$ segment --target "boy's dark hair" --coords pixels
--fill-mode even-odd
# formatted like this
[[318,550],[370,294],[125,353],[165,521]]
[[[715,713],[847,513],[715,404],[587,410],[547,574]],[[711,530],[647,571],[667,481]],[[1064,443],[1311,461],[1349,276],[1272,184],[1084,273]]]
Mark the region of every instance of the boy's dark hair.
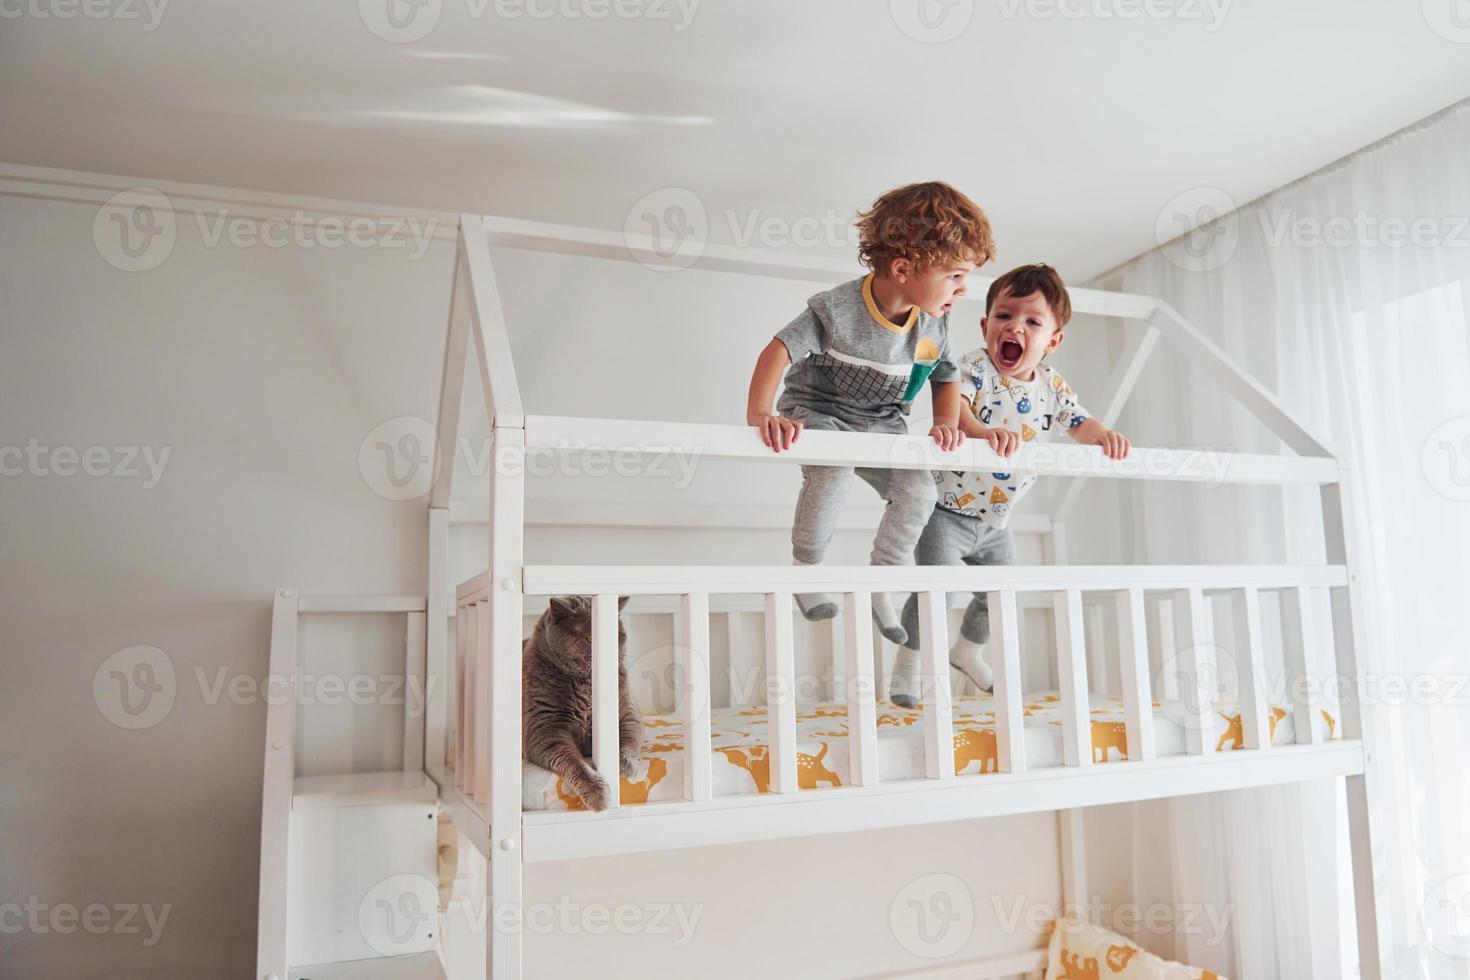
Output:
[[978,267],[994,257],[995,247],[989,222],[983,210],[965,195],[944,182],[926,182],[907,185],[888,191],[878,198],[869,210],[859,213],[857,225],[860,234],[859,258],[864,265],[883,275],[888,274],[890,261],[899,258],[907,259],[920,269],[956,260],[973,259]]
[[1070,320],[1072,312],[1069,295],[1063,280],[1054,268],[1042,263],[1016,267],[994,280],[987,293],[985,310],[987,317],[993,305],[1003,293],[1007,293],[1013,298],[1020,299],[1039,292],[1051,310],[1059,329],[1065,327]]

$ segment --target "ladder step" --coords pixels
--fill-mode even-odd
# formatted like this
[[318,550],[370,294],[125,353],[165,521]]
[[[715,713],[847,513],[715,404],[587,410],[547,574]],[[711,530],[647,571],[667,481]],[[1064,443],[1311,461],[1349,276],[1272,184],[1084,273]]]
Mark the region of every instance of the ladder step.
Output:
[[292,809],[432,803],[437,799],[437,786],[422,772],[389,771],[380,772],[299,777],[293,781]]
[[289,972],[290,980],[446,980],[446,975],[436,953],[431,952],[410,955],[360,960],[293,968]]

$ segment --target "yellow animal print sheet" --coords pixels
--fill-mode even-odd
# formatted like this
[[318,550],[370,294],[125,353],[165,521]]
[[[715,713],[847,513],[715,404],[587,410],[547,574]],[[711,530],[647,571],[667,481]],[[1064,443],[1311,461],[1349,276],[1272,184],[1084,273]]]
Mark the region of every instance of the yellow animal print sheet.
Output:
[[[769,792],[767,708],[714,708],[711,720],[713,763],[713,793],[718,796]],[[842,786],[849,778],[846,705],[814,705],[797,711],[798,782],[803,790]],[[620,802],[627,804],[683,798],[683,726],[677,715],[645,715],[642,757],[635,779],[622,778]],[[922,708],[904,709],[885,701],[877,704],[879,777],[883,780],[922,778],[925,770],[922,737]],[[996,771],[995,707],[990,693],[955,698],[953,723],[956,774],[970,774]],[[1031,692],[1023,700],[1025,750],[1028,769],[1063,764],[1060,698],[1056,692]],[[1117,696],[1092,695],[1091,718],[1093,762],[1126,759],[1123,701]],[[527,810],[583,809],[580,800],[546,769],[527,763],[523,772],[523,807]],[[1154,703],[1155,737],[1158,755],[1178,755],[1187,750],[1180,714]],[[1238,706],[1218,703],[1209,737],[1219,752],[1242,748],[1244,743]],[[1295,742],[1292,717],[1278,706],[1269,717],[1273,745]],[[1323,711],[1331,737],[1337,737],[1335,718]]]

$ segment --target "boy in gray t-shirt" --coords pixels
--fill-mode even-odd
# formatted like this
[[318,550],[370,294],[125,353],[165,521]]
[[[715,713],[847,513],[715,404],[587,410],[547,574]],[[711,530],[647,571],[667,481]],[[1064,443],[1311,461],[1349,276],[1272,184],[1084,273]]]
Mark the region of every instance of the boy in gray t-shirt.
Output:
[[[968,274],[994,256],[989,222],[976,204],[947,184],[935,182],[905,186],[884,194],[859,220],[859,256],[872,273],[809,298],[808,308],[776,335],[759,357],[750,387],[746,421],[760,428],[763,442],[777,452],[790,447],[804,428],[850,432],[907,433],[906,414],[926,381],[930,382],[934,420],[930,434],[945,451],[957,447],[965,436],[958,427],[959,373],[951,355],[947,317],[953,301],[964,294]],[[888,502],[873,545],[872,565],[913,564],[915,544],[937,501],[933,475],[923,470],[806,465],[792,531],[794,563],[802,566],[821,563],[854,472]],[[873,615],[885,637],[900,644],[909,638],[887,593],[873,592]],[[809,620],[829,619],[837,614],[836,598],[826,594],[797,595],[798,606]],[[784,371],[785,389],[773,415],[770,407]]]

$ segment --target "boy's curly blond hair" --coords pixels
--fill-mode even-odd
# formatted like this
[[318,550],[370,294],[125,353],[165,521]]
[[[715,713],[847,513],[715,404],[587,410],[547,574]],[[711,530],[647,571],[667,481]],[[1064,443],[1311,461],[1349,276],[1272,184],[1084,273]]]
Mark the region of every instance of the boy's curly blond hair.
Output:
[[860,262],[882,275],[887,275],[892,260],[904,257],[920,269],[956,260],[972,260],[979,266],[994,258],[995,249],[990,224],[982,209],[965,195],[946,183],[934,181],[906,185],[886,192],[876,200],[870,209],[858,215]]

